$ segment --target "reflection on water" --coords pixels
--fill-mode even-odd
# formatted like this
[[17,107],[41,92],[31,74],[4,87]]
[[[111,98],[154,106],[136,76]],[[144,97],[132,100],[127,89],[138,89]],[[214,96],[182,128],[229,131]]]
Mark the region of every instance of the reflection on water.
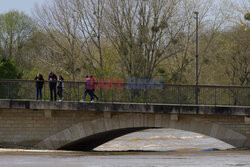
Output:
[[[205,167],[218,166],[223,166],[227,167],[238,166],[250,167],[250,151],[200,151],[209,148],[227,149],[232,147],[232,146],[212,138],[199,134],[176,130],[170,129],[155,129],[153,130],[147,130],[123,136],[96,148],[96,150],[102,151],[107,150],[156,150],[159,152],[79,152],[59,151],[33,150],[7,149],[0,149],[0,167],[180,167],[184,166],[188,167],[199,166]],[[171,152],[167,150],[176,150]]]
[[172,129],[150,129],[126,135],[104,144],[94,150],[102,151],[109,150],[107,151],[130,150],[143,150],[160,151],[179,150],[183,149],[187,150],[193,149],[198,150],[196,149],[201,149],[201,150],[210,148],[225,149],[234,148],[228,144],[213,138],[199,134],[180,130]]

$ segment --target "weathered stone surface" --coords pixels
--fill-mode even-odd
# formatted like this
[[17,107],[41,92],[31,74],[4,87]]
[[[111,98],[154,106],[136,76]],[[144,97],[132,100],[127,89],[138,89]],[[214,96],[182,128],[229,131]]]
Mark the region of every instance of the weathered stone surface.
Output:
[[178,114],[170,114],[170,120],[173,121],[178,121],[179,117],[178,119]]
[[133,114],[134,120],[133,118],[134,123],[134,127],[144,127],[143,114],[139,113],[135,113],[137,114]]
[[244,118],[245,124],[250,124],[250,117],[249,116],[245,116]]
[[209,136],[216,138],[218,132],[220,127],[219,126],[218,124],[213,124],[212,127],[211,131]]
[[113,129],[112,125],[111,118],[104,118],[105,127],[107,131],[108,131]]
[[192,114],[219,115],[233,115],[250,116],[250,107],[236,106],[208,106],[200,105],[202,106],[192,105],[180,105],[158,104],[140,104],[136,103],[132,104],[128,103],[92,103],[70,102],[60,102],[38,101],[16,100],[0,100],[0,109],[23,109],[46,110],[54,110],[87,111],[96,111],[101,112],[105,111],[114,112],[129,112],[138,113],[136,112],[145,113],[161,113],[170,114],[168,113],[177,114]]
[[161,118],[162,116],[161,121],[161,127],[167,128],[171,126],[169,126],[170,115],[168,114],[162,114]]
[[99,119],[98,119],[91,121],[92,131],[93,129],[93,134],[102,133],[100,132],[105,132],[106,130],[104,120],[103,118]]
[[57,148],[54,148],[54,147],[52,143],[51,144],[51,140],[52,139],[48,138],[43,141],[43,142],[46,147],[44,148],[49,149],[53,150]]
[[44,117],[47,118],[52,118],[52,111],[50,110],[44,110]]
[[[64,102],[60,103],[54,102],[34,101],[0,100],[0,144],[4,144],[17,147],[31,147],[45,149],[57,149],[73,142],[81,141],[82,142],[86,141],[88,144],[98,142],[99,137],[106,137],[111,140],[114,137],[146,128],[172,128],[195,132],[207,135],[219,139],[237,147],[250,147],[250,124],[248,124],[249,107],[202,106],[165,105],[141,104],[84,103],[74,102]],[[173,115],[178,116],[178,119],[174,119]]]
[[91,123],[90,121],[85,121],[87,122],[83,122],[84,132],[85,130],[86,136],[89,136],[93,134],[94,133],[92,128]]
[[83,123],[79,123],[75,125],[75,126],[77,130],[77,132],[80,138],[87,136],[86,135],[85,130],[83,126]]
[[249,147],[249,145],[245,145],[247,140],[248,140],[247,137],[241,134],[230,129],[225,130],[226,132],[224,134],[224,138],[221,140],[228,143],[234,146],[239,148],[244,147]]
[[161,127],[162,114],[155,114],[155,127]]

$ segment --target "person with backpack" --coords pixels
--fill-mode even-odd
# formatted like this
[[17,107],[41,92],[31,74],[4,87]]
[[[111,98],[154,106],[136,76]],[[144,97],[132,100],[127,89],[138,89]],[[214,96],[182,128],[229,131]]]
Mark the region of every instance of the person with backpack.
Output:
[[59,100],[60,103],[63,99],[63,95],[62,92],[63,94],[64,82],[63,83],[64,79],[63,79],[62,75],[59,75],[59,78],[57,84],[57,93],[60,99]]
[[[42,100],[42,90],[44,83],[44,79],[42,75],[43,74],[38,73],[37,74],[34,80],[36,80],[36,100]],[[40,99],[39,97],[40,94]]]

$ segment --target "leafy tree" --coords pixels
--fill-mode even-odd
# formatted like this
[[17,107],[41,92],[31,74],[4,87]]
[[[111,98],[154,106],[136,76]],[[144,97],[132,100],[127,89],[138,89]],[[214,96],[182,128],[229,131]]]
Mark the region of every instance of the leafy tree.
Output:
[[0,15],[0,54],[2,57],[11,58],[15,57],[15,62],[16,62],[18,66],[22,67],[25,62],[29,60],[29,58],[25,59],[22,54],[26,43],[27,41],[32,35],[35,29],[35,27],[34,23],[31,18],[22,12],[19,12],[15,10]]
[[221,48],[221,63],[225,69],[225,73],[229,80],[230,80],[230,84],[234,85],[238,85],[245,86],[249,84],[250,78],[250,73],[249,64],[250,60],[249,53],[250,49],[249,48],[249,43],[250,41],[248,36],[250,32],[250,30],[245,31],[245,30],[239,27],[234,27],[231,31],[224,34],[224,44]]
[[244,16],[245,20],[246,20],[250,21],[250,13],[246,13]]
[[[14,58],[2,58],[0,62],[0,79],[19,79],[22,77],[22,73],[20,72],[19,71],[14,62]],[[18,83],[14,83],[4,82],[2,83],[0,83],[0,98],[17,98],[20,86]]]
[[2,58],[0,62],[0,79],[20,79],[22,77],[22,73],[20,72],[19,71],[14,62],[14,58]]

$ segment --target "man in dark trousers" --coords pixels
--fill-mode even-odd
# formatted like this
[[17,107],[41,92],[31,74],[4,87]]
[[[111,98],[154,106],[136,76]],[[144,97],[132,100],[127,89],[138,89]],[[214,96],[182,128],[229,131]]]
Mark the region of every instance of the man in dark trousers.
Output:
[[42,90],[44,83],[44,79],[42,75],[43,74],[38,73],[35,78],[36,82],[36,89],[37,87],[36,96],[36,100],[39,100],[39,94],[40,96],[40,100],[42,100]]
[[90,92],[89,93],[91,97],[90,101],[93,102],[94,100],[95,97],[97,101],[98,99],[99,98],[95,95],[94,91],[95,93],[95,80],[93,76],[90,76],[90,91],[89,89]]
[[82,101],[84,102],[87,95],[88,93],[89,95],[89,83],[90,79],[88,75],[87,74],[85,81],[85,88],[83,97]]
[[55,72],[50,72],[49,76],[48,77],[49,82],[50,80],[49,84],[50,90],[50,101],[53,101],[53,92],[54,94],[54,101],[58,100],[57,99],[56,90],[57,80],[57,76],[53,73]]

